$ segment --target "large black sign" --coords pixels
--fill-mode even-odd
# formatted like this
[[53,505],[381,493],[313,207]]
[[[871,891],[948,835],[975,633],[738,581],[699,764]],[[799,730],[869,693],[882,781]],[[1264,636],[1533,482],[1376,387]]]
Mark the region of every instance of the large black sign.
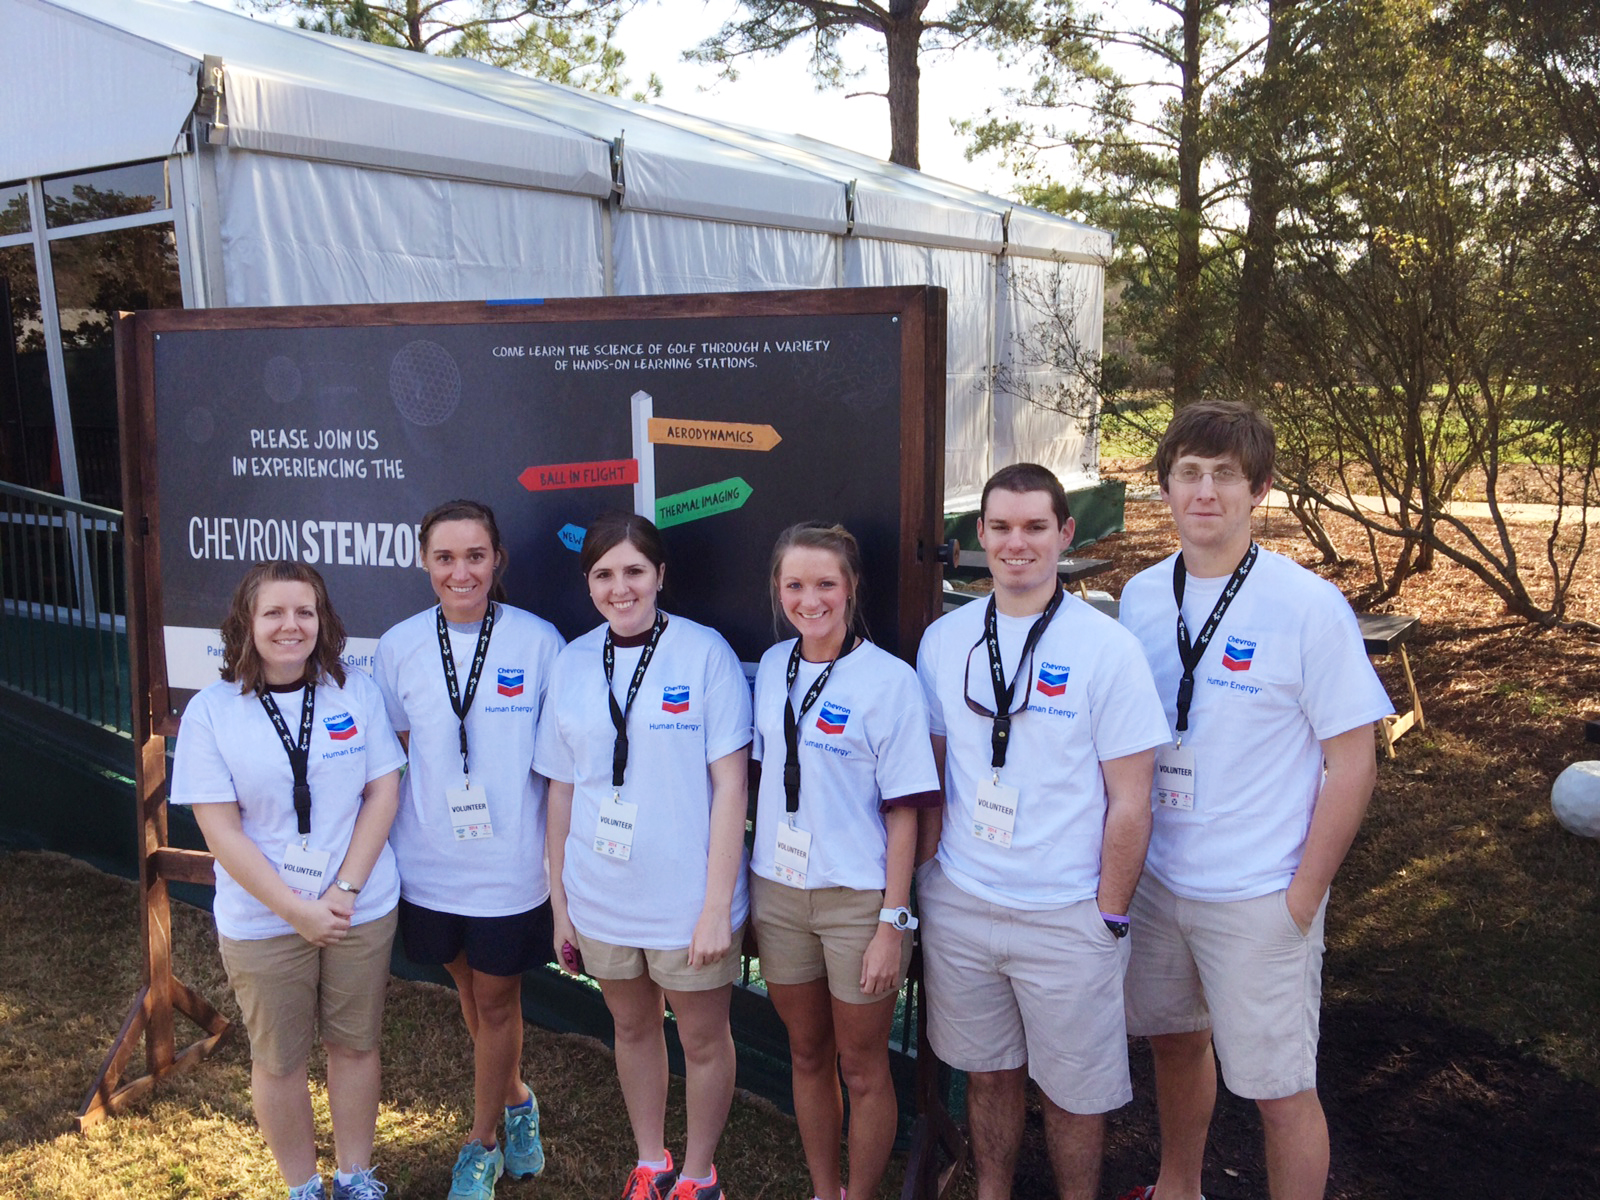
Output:
[[840,520],[860,538],[868,566],[865,611],[877,640],[908,655],[937,602],[943,415],[943,292],[925,287],[794,293],[560,301],[520,306],[453,305],[150,312],[120,323],[128,512],[144,594],[137,609],[155,722],[170,731],[188,693],[217,679],[218,627],[240,573],[259,559],[292,558],[321,570],[350,635],[349,662],[363,668],[384,629],[434,602],[421,562],[416,527],[429,507],[453,497],[480,499],[496,509],[509,551],[511,600],[549,618],[570,638],[598,621],[576,565],[586,522],[608,507],[646,512],[662,527],[670,557],[663,606],[717,627],[750,662],[773,640],[767,578],[772,539],[787,524],[804,519]]

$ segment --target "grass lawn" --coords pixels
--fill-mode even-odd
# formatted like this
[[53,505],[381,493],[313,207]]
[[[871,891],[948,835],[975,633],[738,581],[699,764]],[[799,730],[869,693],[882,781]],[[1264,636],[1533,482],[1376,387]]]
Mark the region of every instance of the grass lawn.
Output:
[[[138,985],[137,918],[133,885],[56,854],[0,853],[0,1105],[0,1196],[10,1200],[226,1200],[282,1197],[277,1172],[250,1115],[248,1058],[242,1032],[206,1063],[160,1087],[154,1098],[80,1136],[68,1129]],[[384,1090],[377,1134],[379,1170],[394,1200],[444,1200],[452,1162],[471,1121],[471,1053],[454,993],[443,987],[391,979],[383,1041]],[[598,1040],[526,1029],[525,1077],[539,1094],[549,1166],[537,1183],[502,1182],[501,1197],[615,1197],[635,1161],[610,1052]],[[764,1099],[737,1097],[718,1167],[740,1196],[753,1198],[767,1188],[787,1198],[810,1194],[793,1121]],[[176,974],[238,1019],[220,964],[210,914],[173,904]],[[324,1172],[331,1171],[331,1137],[319,1054],[312,1063]],[[667,1126],[669,1145],[683,1146],[682,1079],[674,1079]],[[179,1017],[179,1035],[185,1042],[195,1030]]]

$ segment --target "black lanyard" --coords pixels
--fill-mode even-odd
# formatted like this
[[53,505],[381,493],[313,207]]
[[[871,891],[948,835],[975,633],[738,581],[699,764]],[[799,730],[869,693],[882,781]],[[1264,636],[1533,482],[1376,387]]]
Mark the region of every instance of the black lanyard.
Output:
[[1257,558],[1259,548],[1253,542],[1233,572],[1195,641],[1191,644],[1187,627],[1182,614],[1182,606],[1186,582],[1186,571],[1181,553],[1174,559],[1173,590],[1178,612],[1176,627],[1177,644],[1183,671],[1179,684],[1177,698],[1177,731],[1179,735],[1186,731],[1195,682],[1194,672],[1229,606],[1247,577]]
[[305,686],[298,743],[291,736],[288,726],[270,693],[261,693],[260,699],[287,753],[293,776],[292,794],[299,835],[303,840],[310,835],[311,794],[308,779],[309,746],[313,722],[315,682],[308,682]]
[[468,768],[468,738],[466,720],[474,699],[486,658],[495,617],[495,605],[490,602],[481,623],[464,694],[459,687],[449,636],[448,625],[441,606],[437,610],[437,631],[444,673],[450,702],[459,724],[459,745],[463,763],[463,776],[470,779]]
[[619,707],[612,690],[615,662],[615,648],[613,631],[608,628],[604,644],[603,659],[610,715],[615,731],[612,777],[614,792],[619,792],[623,785],[629,752],[626,721],[666,624],[666,618],[658,611],[655,616],[649,639],[643,648],[627,692],[624,705]]
[[803,697],[798,714],[793,710],[792,691],[797,677],[801,660],[801,643],[798,639],[789,659],[786,674],[785,703],[785,754],[783,777],[786,801],[786,812],[792,814],[798,812],[800,787],[800,767],[798,755],[798,730],[800,721],[817,701],[837,662],[852,651],[857,643],[854,634],[847,632],[844,645],[834,659],[830,660]]
[[[1019,659],[1017,670],[1009,684],[1005,680],[999,642],[997,606],[992,594],[986,609],[984,640],[986,645],[995,701],[994,711],[988,714],[992,719],[992,768],[997,772],[1005,765],[1013,716],[1011,709],[1017,683],[1026,664],[1031,666],[1033,652],[1061,604],[1064,593],[1058,582],[1050,600],[1027,634]],[[1030,670],[1029,691],[1031,696],[1032,679]]]

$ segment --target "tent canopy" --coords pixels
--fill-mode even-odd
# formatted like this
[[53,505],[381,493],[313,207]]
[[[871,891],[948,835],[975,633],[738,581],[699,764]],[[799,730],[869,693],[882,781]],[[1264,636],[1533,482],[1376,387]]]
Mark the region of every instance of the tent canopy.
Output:
[[[581,91],[461,59],[424,55],[296,29],[187,0],[0,0],[0,104],[9,115],[0,157],[0,183],[174,155],[195,159],[198,265],[185,261],[199,304],[311,304],[933,283],[950,289],[947,503],[971,502],[992,467],[1024,456],[1045,463],[1071,484],[1096,477],[1098,454],[1085,425],[997,392],[996,367],[1047,386],[1049,371],[1024,344],[1035,319],[1020,300],[1015,280],[1031,279],[1030,294],[1071,295],[1078,338],[1091,353],[1099,352],[1103,273],[1113,243],[1104,231],[797,134],[769,132]],[[213,117],[194,116],[203,86],[220,84]],[[1038,287],[1041,270],[1068,278]]]
[[[831,233],[876,237],[958,248],[1105,259],[1111,237],[1099,230],[800,135],[758,130],[572,89],[466,60],[416,54],[282,26],[187,0],[0,0],[7,35],[0,42],[9,125],[0,179],[45,175],[165,155],[181,144],[205,56],[221,59],[225,73],[227,144],[233,148],[600,197],[610,193],[612,143],[624,141],[625,207],[642,211]],[[847,211],[847,191],[853,183],[853,212]]]

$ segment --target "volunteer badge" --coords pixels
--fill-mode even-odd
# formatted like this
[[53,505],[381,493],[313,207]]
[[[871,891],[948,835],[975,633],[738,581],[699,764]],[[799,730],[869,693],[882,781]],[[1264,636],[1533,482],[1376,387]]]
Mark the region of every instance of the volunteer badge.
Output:
[[1057,697],[1064,693],[1069,675],[1070,667],[1046,663],[1041,663],[1036,686],[1042,696]]
[[668,713],[679,714],[687,712],[690,706],[690,688],[686,685],[668,686],[663,689],[662,709]]
[[347,740],[357,735],[358,729],[351,715],[347,711],[332,716],[323,718],[323,722],[330,738],[337,741]]
[[525,673],[522,669],[499,668],[498,673],[497,689],[500,695],[511,697],[521,695],[524,689]]
[[1248,671],[1251,666],[1256,647],[1256,642],[1243,640],[1230,636],[1225,645],[1222,658],[1222,666],[1231,671]]
[[825,734],[837,735],[843,732],[849,719],[850,710],[824,700],[821,706],[816,724],[818,729]]

